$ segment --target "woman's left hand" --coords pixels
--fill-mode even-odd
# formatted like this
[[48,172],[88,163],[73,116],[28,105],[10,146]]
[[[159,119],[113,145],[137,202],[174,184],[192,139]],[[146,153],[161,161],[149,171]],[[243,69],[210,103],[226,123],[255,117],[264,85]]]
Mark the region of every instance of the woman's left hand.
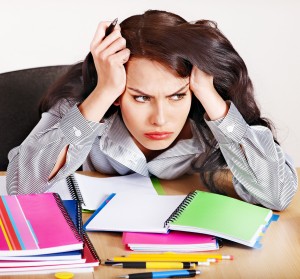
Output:
[[226,102],[222,98],[216,90],[213,83],[214,77],[200,70],[197,66],[193,66],[190,78],[190,88],[196,97],[201,103],[205,110],[210,120],[215,120],[224,117],[227,113],[229,108]]

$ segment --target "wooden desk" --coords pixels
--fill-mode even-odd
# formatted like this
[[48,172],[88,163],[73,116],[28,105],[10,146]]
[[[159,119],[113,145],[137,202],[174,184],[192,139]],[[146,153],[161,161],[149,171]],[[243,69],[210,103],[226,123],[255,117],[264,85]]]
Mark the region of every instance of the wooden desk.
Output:
[[[272,223],[262,241],[263,247],[260,249],[252,249],[234,243],[224,242],[224,246],[219,251],[219,253],[234,255],[235,259],[232,261],[224,261],[205,267],[198,268],[203,271],[200,276],[194,278],[213,279],[219,278],[224,279],[246,278],[257,279],[263,278],[266,279],[272,278],[277,279],[283,278],[294,279],[300,279],[300,191],[298,191],[291,204],[285,211],[279,213],[280,217],[278,222]],[[121,242],[121,233],[114,233],[94,232],[89,235],[101,259],[105,259],[120,255],[126,254],[124,247]],[[161,181],[161,183],[168,194],[184,194],[194,189],[201,189],[198,178],[195,174],[194,176],[186,176],[175,181]],[[116,276],[137,272],[145,272],[145,270],[139,269],[122,269],[105,266],[98,266],[93,274],[77,274],[73,277],[76,279],[99,278],[104,279],[116,278]],[[54,275],[41,275],[31,276],[18,276],[18,278],[54,278]],[[83,214],[84,221],[88,218],[90,214]],[[8,276],[4,278],[17,278],[14,276]],[[300,169],[298,169],[298,175],[300,178]],[[146,270],[150,272],[155,270]]]

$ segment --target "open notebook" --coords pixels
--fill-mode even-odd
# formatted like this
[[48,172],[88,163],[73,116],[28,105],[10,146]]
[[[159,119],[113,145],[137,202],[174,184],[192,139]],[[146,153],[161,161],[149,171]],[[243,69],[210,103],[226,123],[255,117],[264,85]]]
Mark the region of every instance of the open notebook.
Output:
[[[65,179],[59,181],[51,187],[48,191],[58,193],[63,200],[79,200],[83,209],[90,210],[96,210],[99,206],[107,197],[107,196],[113,192],[117,193],[133,191],[138,194],[157,194],[157,192],[162,192],[161,186],[158,184],[157,180],[137,174],[133,174],[121,176],[107,177],[105,178],[101,177],[93,177],[76,173],[69,176]],[[6,176],[0,176],[0,195],[7,195],[6,186]]]
[[268,209],[225,196],[197,190],[186,196],[181,195],[177,196],[170,196],[146,195],[119,193],[113,196],[91,216],[84,226],[87,231],[109,231],[165,233],[171,230],[185,231],[208,234],[240,243],[248,246],[253,247],[258,239],[262,231],[271,219],[272,215],[272,211]]
[[96,210],[99,206],[106,198],[110,194],[113,192],[117,193],[134,191],[134,193],[153,194],[157,194],[155,188],[154,188],[150,178],[137,174],[109,177],[105,178],[93,177],[75,173],[67,178],[66,180],[62,180],[58,182],[47,191],[59,193],[60,197],[64,200],[72,199],[82,201],[82,209],[92,210]]

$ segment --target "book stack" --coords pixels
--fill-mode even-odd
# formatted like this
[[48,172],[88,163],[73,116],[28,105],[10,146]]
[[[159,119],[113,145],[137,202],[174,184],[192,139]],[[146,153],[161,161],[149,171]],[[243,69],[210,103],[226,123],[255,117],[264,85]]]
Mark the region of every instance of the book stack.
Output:
[[171,231],[167,234],[151,233],[146,233],[124,232],[122,236],[122,242],[126,248],[133,251],[160,252],[195,252],[217,250],[219,249],[218,241],[216,237],[204,234],[179,231]]
[[100,261],[98,256],[86,233],[82,230],[81,209],[79,202],[75,200],[70,200],[62,201],[57,193],[43,193],[41,194],[13,195],[12,196],[4,195],[0,196],[0,275],[45,274],[67,271],[72,273],[93,272],[95,266],[98,266]]

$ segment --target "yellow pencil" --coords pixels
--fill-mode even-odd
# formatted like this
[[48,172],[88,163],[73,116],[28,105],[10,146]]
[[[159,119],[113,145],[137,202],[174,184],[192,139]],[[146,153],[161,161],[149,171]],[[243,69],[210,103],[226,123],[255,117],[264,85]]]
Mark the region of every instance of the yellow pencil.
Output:
[[217,261],[218,259],[203,258],[197,257],[188,257],[180,258],[170,257],[158,258],[152,257],[154,258],[148,257],[139,257],[141,258],[135,257],[115,257],[109,260],[112,260],[110,261],[123,262],[133,262],[131,261],[140,262],[184,262],[205,262],[209,261],[210,262],[215,262],[211,260],[215,260]]
[[152,261],[164,261],[195,262],[206,261],[207,259],[228,260],[233,260],[233,256],[229,255],[209,254],[131,254],[127,256],[115,257],[112,259],[115,261],[147,261],[145,262]]
[[179,258],[183,259],[188,258],[201,258],[205,259],[212,258],[221,260],[224,259],[232,260],[233,258],[233,256],[232,255],[212,254],[199,254],[194,253],[188,254],[168,252],[164,253],[158,254],[136,254],[132,253],[125,256],[123,257],[140,258],[152,258],[156,259],[169,258]]

